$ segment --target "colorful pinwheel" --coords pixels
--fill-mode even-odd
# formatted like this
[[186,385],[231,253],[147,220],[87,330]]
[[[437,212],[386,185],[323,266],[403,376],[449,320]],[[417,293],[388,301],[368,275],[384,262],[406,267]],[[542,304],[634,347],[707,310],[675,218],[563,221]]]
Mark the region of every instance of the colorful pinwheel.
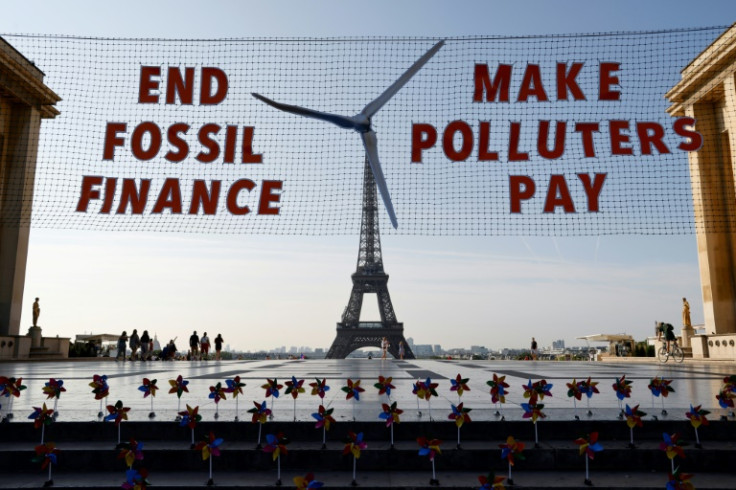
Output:
[[450,391],[454,391],[458,393],[458,401],[462,395],[464,391],[471,391],[467,384],[470,378],[464,378],[458,373],[455,379],[450,379],[451,384]]
[[492,380],[488,380],[486,383],[490,388],[489,393],[491,397],[491,402],[498,407],[500,402],[500,411],[498,408],[495,414],[497,416],[501,416],[503,421],[505,418],[502,413],[502,406],[505,402],[505,397],[507,393],[507,388],[509,388],[509,384],[505,382],[505,376],[498,376],[494,372]]
[[574,410],[574,416],[576,420],[579,420],[579,417],[577,413],[577,408],[576,401],[580,401],[582,397],[583,393],[581,387],[581,383],[574,378],[571,383],[565,383],[568,388],[567,396],[573,398]]
[[695,490],[694,486],[690,480],[693,476],[692,474],[686,474],[681,472],[678,466],[673,472],[669,473],[669,478],[668,482],[666,486],[666,490]]
[[139,442],[132,438],[128,441],[130,442],[120,444],[120,451],[117,457],[119,459],[124,459],[127,466],[131,470],[135,461],[143,460],[143,443]]
[[635,447],[633,435],[633,428],[639,426],[637,427],[642,427],[643,425],[642,417],[647,414],[644,412],[639,410],[639,405],[637,405],[632,408],[627,404],[626,404],[624,413],[628,427],[630,428],[630,440],[629,447],[633,449]]
[[664,451],[669,459],[670,459],[672,468],[671,469],[674,474],[675,470],[674,463],[674,459],[677,455],[682,458],[686,458],[684,452],[680,443],[678,443],[679,436],[677,433],[670,435],[666,433],[663,433],[663,442],[660,443],[660,449]]
[[144,468],[140,468],[140,470],[130,469],[126,471],[126,481],[122,484],[122,488],[128,490],[146,490],[151,483],[147,480],[148,475],[148,471]]
[[[538,433],[537,422],[536,424],[538,418],[546,418],[546,415],[542,411],[544,404],[536,403],[532,403],[530,399],[530,403],[522,403],[521,406],[524,411],[523,418],[527,418],[531,419],[534,425],[535,437],[535,447],[539,447],[538,438]],[[532,396],[531,398],[537,398]]]
[[277,461],[277,478],[276,485],[281,486],[280,459],[281,454],[287,455],[288,453],[286,446],[289,441],[281,432],[276,435],[271,434],[267,434],[267,443],[263,450],[263,451],[272,453],[273,460]]
[[652,409],[654,412],[654,397],[661,397],[662,409],[662,415],[666,415],[667,413],[664,407],[664,398],[668,396],[668,394],[675,391],[673,387],[671,386],[672,380],[667,380],[656,376],[650,380],[648,387],[652,394]]
[[613,383],[612,387],[616,394],[618,400],[620,412],[619,418],[622,418],[623,414],[622,402],[625,398],[629,398],[631,395],[631,386],[632,382],[629,380],[625,380],[626,376],[624,375],[620,378],[616,378],[615,382]]
[[355,404],[360,401],[360,393],[365,391],[360,385],[361,381],[360,379],[353,381],[349,378],[347,380],[347,385],[342,387],[341,390],[346,393],[346,400],[353,398],[354,400],[352,407],[353,420],[356,421],[355,410]]
[[219,418],[219,402],[226,399],[226,390],[221,382],[217,382],[215,386],[210,386],[209,388],[210,394],[209,392],[208,398],[214,400],[216,408],[215,419]]
[[185,426],[189,427],[191,431],[191,447],[195,447],[194,438],[194,430],[197,424],[201,421],[202,417],[198,412],[198,406],[192,407],[187,404],[186,407],[186,411],[178,412],[180,419],[180,426],[184,427]]
[[151,408],[151,412],[149,414],[149,418],[155,417],[154,406],[153,408],[154,398],[156,396],[157,386],[157,379],[152,380],[144,377],[142,380],[142,385],[138,387],[138,390],[143,392],[144,399],[150,395]]
[[551,391],[553,385],[549,383],[544,379],[532,383],[530,378],[528,384],[523,386],[524,390],[523,398],[529,398],[531,404],[535,404],[538,400],[543,400],[545,396],[552,396]]
[[700,449],[702,446],[700,442],[698,432],[698,428],[702,425],[709,426],[709,422],[705,415],[710,414],[710,411],[701,408],[702,404],[695,407],[693,407],[691,403],[690,410],[685,414],[690,421],[695,431],[696,441],[695,447]]
[[335,408],[326,409],[321,403],[318,408],[318,412],[310,414],[312,417],[317,420],[315,427],[316,429],[323,428],[323,440],[322,449],[326,449],[326,431],[329,431],[332,423],[335,423],[335,419],[331,416]]
[[431,405],[431,397],[434,396],[436,397],[439,396],[436,390],[438,383],[433,383],[429,376],[425,381],[417,384],[417,397],[420,397],[427,401],[428,407],[428,412],[430,420],[432,422]]
[[716,396],[716,400],[717,399],[720,406],[725,409],[734,408],[734,401],[736,398],[736,393],[731,388],[726,385],[724,385]]
[[323,483],[318,481],[314,479],[314,475],[312,473],[308,473],[305,477],[297,476],[292,479],[295,485],[297,490],[306,490],[311,489],[322,488]]
[[285,394],[292,396],[293,400],[293,420],[296,421],[296,401],[300,393],[304,393],[306,391],[302,386],[305,380],[297,380],[293,375],[290,381],[285,382],[286,387]]
[[102,412],[103,405],[103,399],[109,396],[109,387],[107,383],[107,376],[102,374],[102,376],[95,374],[91,383],[88,385],[93,388],[92,392],[95,396],[95,400],[100,400],[100,406],[98,414],[98,417],[103,417],[103,410]]
[[325,396],[326,392],[330,390],[330,387],[326,383],[326,377],[321,380],[315,377],[315,382],[308,385],[312,388],[311,395],[315,395],[319,396],[322,402]]
[[597,387],[598,382],[593,382],[589,376],[588,379],[584,381],[582,379],[579,383],[580,391],[586,395],[587,410],[587,415],[591,416],[592,412],[590,409],[590,400],[594,394],[600,393]]
[[258,423],[258,439],[256,449],[261,449],[261,432],[263,424],[267,422],[268,418],[271,414],[271,410],[267,408],[267,403],[265,400],[260,404],[254,401],[254,407],[247,411],[252,414],[252,423]]
[[400,423],[400,416],[403,412],[403,410],[397,408],[397,402],[394,402],[390,405],[383,403],[382,406],[383,411],[379,414],[379,418],[380,418],[386,421],[386,426],[390,427],[391,443],[391,448],[395,447],[394,446],[393,425]]
[[[478,480],[481,486],[478,490],[491,490],[495,489],[499,490],[503,490],[506,488],[503,484],[505,477],[501,476],[496,476],[494,472],[491,471],[488,475],[482,475],[478,476]],[[513,483],[509,483],[510,485]]]
[[223,438],[215,438],[214,433],[210,432],[208,437],[199,442],[194,448],[195,451],[201,451],[203,461],[209,460],[209,479],[207,483],[208,487],[214,485],[212,470],[212,458],[209,456],[220,456],[219,446],[223,443]]
[[189,384],[189,381],[184,379],[182,375],[178,375],[175,380],[168,380],[171,387],[168,393],[173,395],[175,392],[178,398],[177,405],[177,413],[181,411],[180,405],[181,401],[181,397],[184,392],[189,392],[187,385]]
[[54,409],[48,409],[44,402],[42,407],[33,407],[34,412],[30,414],[28,418],[34,420],[34,428],[37,429],[42,428],[41,444],[44,444],[45,425],[50,425],[53,421],[53,417]]
[[428,456],[428,457],[432,464],[432,477],[430,480],[430,485],[439,485],[439,482],[436,477],[435,466],[434,462],[435,456],[441,454],[440,445],[441,441],[437,439],[428,440],[425,436],[417,438],[417,442],[420,447],[418,454],[420,456]]
[[457,430],[458,435],[457,444],[458,450],[461,446],[460,433],[460,429],[465,422],[471,422],[472,420],[468,414],[472,409],[464,407],[462,402],[457,405],[451,404],[451,412],[448,416],[448,419],[454,420]]
[[515,459],[524,460],[525,458],[522,453],[525,446],[524,443],[516,441],[513,436],[508,436],[506,443],[498,446],[502,449],[501,458],[508,460],[508,475],[507,480],[509,485],[513,485],[513,481],[511,473],[511,469],[515,464]]
[[414,382],[412,386],[413,387],[412,392],[416,397],[417,403],[417,408],[418,416],[421,417],[422,415],[419,404],[419,400],[424,398],[424,393],[426,389],[422,381],[418,380],[415,384]]
[[353,456],[353,476],[352,485],[357,486],[356,473],[357,459],[360,459],[361,451],[367,448],[367,444],[363,440],[363,432],[356,434],[349,430],[345,446],[343,450],[343,455],[352,454]]
[[592,486],[592,482],[589,478],[589,469],[588,460],[594,459],[595,453],[603,450],[602,446],[598,441],[598,432],[593,432],[584,437],[580,437],[574,441],[579,447],[579,455],[585,455],[585,479],[584,481],[585,485]]
[[279,398],[281,388],[283,388],[283,385],[278,383],[277,377],[272,380],[267,378],[267,382],[260,387],[266,391],[265,396],[267,398],[271,397],[271,411],[270,418],[273,418],[274,402],[274,398]]
[[47,400],[54,398],[54,417],[58,416],[57,407],[57,402],[61,395],[61,393],[67,390],[63,387],[64,381],[60,379],[49,378],[49,382],[46,382],[42,390],[47,397]]
[[117,444],[120,444],[120,432],[121,430],[120,425],[123,420],[128,420],[128,413],[130,410],[130,408],[124,406],[122,401],[118,400],[114,405],[107,405],[108,415],[104,417],[104,421],[114,420],[115,424],[117,428],[118,436]]
[[232,397],[235,401],[236,405],[235,414],[235,421],[239,420],[238,414],[239,412],[239,395],[243,395],[243,388],[247,385],[242,382],[240,376],[236,376],[232,379],[225,379],[227,385],[226,392],[231,393]]
[[45,487],[54,485],[51,476],[52,465],[57,465],[57,456],[59,450],[52,441],[47,443],[38,445],[34,448],[36,456],[34,457],[32,461],[41,463],[41,469],[49,468],[48,477],[48,481],[43,485]]
[[385,394],[390,402],[391,396],[391,390],[396,388],[392,383],[392,377],[385,377],[379,375],[378,382],[373,385],[379,390],[379,396]]

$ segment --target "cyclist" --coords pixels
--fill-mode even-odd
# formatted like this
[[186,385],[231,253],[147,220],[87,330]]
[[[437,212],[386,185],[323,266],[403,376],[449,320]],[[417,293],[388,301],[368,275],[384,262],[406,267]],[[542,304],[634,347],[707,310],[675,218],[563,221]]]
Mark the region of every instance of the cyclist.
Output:
[[667,352],[671,352],[670,347],[670,342],[676,340],[674,333],[674,326],[668,323],[660,322],[658,324],[658,341],[662,341],[662,335],[664,335],[666,343],[666,348]]

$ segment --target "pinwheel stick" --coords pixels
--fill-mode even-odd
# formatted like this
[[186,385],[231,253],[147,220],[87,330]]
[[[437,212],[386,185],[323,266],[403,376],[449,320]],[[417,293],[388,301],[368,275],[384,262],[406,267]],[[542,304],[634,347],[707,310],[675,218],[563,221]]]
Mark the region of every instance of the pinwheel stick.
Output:
[[213,478],[212,463],[213,457],[214,456],[210,455],[209,460],[209,479],[211,482]]
[[699,439],[698,430],[697,428],[698,427],[694,428],[696,440],[696,448],[700,448],[701,446],[701,444]]
[[418,417],[421,417],[422,414],[420,408],[419,397],[416,398],[417,405]]
[[352,405],[352,409],[353,421],[356,421],[356,406],[357,402],[355,399]]
[[235,397],[236,406],[235,415],[235,421],[237,421],[239,420],[238,416],[239,410],[239,398],[237,397]]
[[538,446],[538,432],[537,423],[535,422],[532,424],[534,425],[535,439],[535,446]]
[[673,475],[675,472],[674,458],[672,458],[671,461],[671,471]]
[[100,399],[100,405],[98,415],[98,417],[102,417],[103,415],[103,410],[102,412],[103,406],[103,399]]
[[261,435],[262,425],[260,422],[258,425],[258,434],[257,449],[260,449],[261,447]]
[[325,449],[326,447],[326,425],[323,425],[323,441],[322,448]]
[[179,396],[177,406],[177,413],[179,413],[181,411],[180,406],[181,402],[181,398]]
[[589,464],[587,455],[584,454],[585,464],[585,480],[586,484],[590,482],[589,475]]
[[667,412],[664,407],[664,396],[661,396],[662,411],[661,414],[663,415],[667,415]]
[[353,459],[353,476],[352,485],[355,486],[357,485],[356,476],[356,471],[357,461],[355,457]]
[[117,432],[118,437],[117,444],[120,444],[121,442],[121,424],[118,424],[117,427]]
[[431,483],[433,484],[436,482],[437,482],[436,476],[434,458],[432,461],[432,479]]
[[630,427],[630,447],[633,448],[634,446],[633,428],[634,427]]
[[52,474],[52,464],[50,463],[49,465],[48,480],[49,481],[45,482],[44,486],[49,486],[53,485]]
[[508,463],[508,476],[507,481],[509,485],[513,485],[512,474],[512,466],[510,460]]
[[[391,447],[392,449],[394,446],[394,439],[393,422],[390,427],[390,431]],[[697,434],[697,429],[696,432]]]
[[431,408],[431,399],[429,398],[427,398],[428,408],[428,412],[430,421],[432,421]]
[[296,398],[294,398],[293,401],[293,419],[296,423]]
[[573,396],[574,412],[575,419],[579,419],[577,409],[576,400]]
[[[45,424],[42,424],[41,444],[42,446],[44,443],[44,438],[45,428]],[[696,432],[697,434],[697,429]]]
[[590,416],[592,415],[592,412],[590,408],[590,397],[588,397],[586,398],[587,406],[587,415]]
[[277,485],[280,485],[281,480],[280,465],[280,457],[281,456],[277,457]]
[[154,399],[152,395],[150,400],[151,404],[151,411],[149,415],[149,418],[151,418],[155,416],[154,407]]
[[53,412],[53,416],[56,417],[58,416],[57,405],[58,401],[58,397],[55,397],[54,400]]
[[195,444],[194,439],[194,428],[191,428],[191,444],[193,448]]
[[457,445],[458,449],[460,448],[461,444],[460,427],[458,427],[457,430]]

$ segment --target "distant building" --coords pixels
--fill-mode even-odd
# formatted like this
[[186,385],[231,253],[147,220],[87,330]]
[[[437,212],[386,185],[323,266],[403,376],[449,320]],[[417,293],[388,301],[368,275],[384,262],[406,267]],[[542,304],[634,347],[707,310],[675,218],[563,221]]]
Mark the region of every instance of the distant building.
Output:
[[434,355],[433,349],[431,345],[427,344],[417,344],[413,347],[413,351],[416,357],[430,357]]
[[442,345],[436,344],[433,347],[434,354],[437,355],[441,355],[443,354],[443,350],[441,346]]
[[415,346],[414,341],[415,340],[411,337],[410,337],[406,339],[407,341],[408,346],[414,351]]
[[552,348],[555,349],[565,349],[565,341],[561,339],[552,342]]

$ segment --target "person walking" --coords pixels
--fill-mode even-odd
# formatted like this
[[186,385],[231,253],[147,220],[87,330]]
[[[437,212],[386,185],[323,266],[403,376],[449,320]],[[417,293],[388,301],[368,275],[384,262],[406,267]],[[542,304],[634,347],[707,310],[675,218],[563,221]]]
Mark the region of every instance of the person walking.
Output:
[[398,347],[399,357],[402,361],[403,360],[405,355],[405,349],[403,341],[399,341],[399,349]]
[[382,359],[386,359],[387,357],[387,352],[390,344],[389,343],[388,339],[384,336],[381,342],[382,356],[381,360]]
[[140,345],[140,339],[136,329],[134,329],[129,339],[129,345],[131,349],[131,361],[135,361],[136,357],[137,351]]
[[124,363],[126,359],[126,351],[127,343],[128,339],[126,331],[123,331],[117,342],[117,346],[116,363],[122,358]]
[[140,338],[141,361],[146,361],[150,359],[150,352],[151,354],[150,346],[151,340],[147,331],[148,330],[144,330]]
[[215,360],[220,361],[221,359],[221,354],[222,346],[224,341],[221,335],[222,334],[218,334],[214,341],[215,343]]
[[200,340],[201,351],[202,357],[203,360],[207,360],[210,346],[210,341],[206,331],[204,332]]
[[197,360],[199,353],[199,345],[200,341],[196,331],[194,331],[190,338],[190,346],[191,360]]
[[534,337],[532,337],[531,346],[531,350],[532,360],[537,360],[538,356],[538,346],[537,342]]

